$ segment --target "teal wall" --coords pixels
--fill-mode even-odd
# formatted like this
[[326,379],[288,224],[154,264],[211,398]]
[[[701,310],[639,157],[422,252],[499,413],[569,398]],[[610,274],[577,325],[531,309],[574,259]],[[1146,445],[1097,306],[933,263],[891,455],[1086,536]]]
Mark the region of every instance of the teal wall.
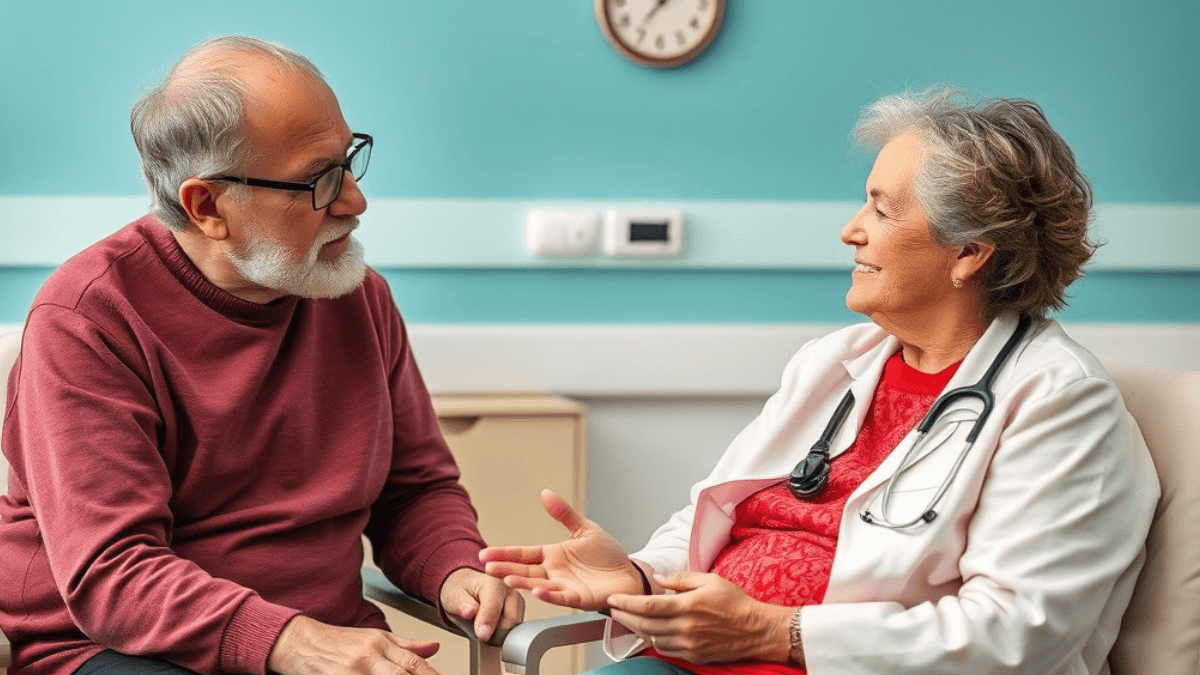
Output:
[[[947,81],[982,96],[1022,96],[1038,100],[1077,153],[1103,203],[1200,204],[1200,129],[1192,122],[1200,105],[1200,4],[1194,0],[965,2],[933,1],[730,0],[723,32],[708,54],[684,68],[664,72],[641,68],[618,57],[599,34],[590,0],[211,1],[200,5],[127,0],[59,1],[0,0],[0,196],[127,196],[145,192],[127,125],[129,105],[192,43],[220,33],[247,33],[286,43],[310,56],[332,81],[350,125],[376,135],[377,149],[364,188],[369,198],[730,200],[858,200],[871,157],[853,151],[847,135],[860,108],[880,94]],[[849,280],[844,274],[818,270],[680,270],[433,269],[385,269],[410,322],[707,322],[844,321],[852,317],[840,304]],[[1065,319],[1076,321],[1200,321],[1200,276],[1194,272],[1105,271],[1080,281]],[[0,267],[0,322],[18,321],[49,268]],[[0,212],[0,246],[22,246],[22,230],[54,224],[11,222]],[[829,223],[829,237],[836,237],[841,223]]]

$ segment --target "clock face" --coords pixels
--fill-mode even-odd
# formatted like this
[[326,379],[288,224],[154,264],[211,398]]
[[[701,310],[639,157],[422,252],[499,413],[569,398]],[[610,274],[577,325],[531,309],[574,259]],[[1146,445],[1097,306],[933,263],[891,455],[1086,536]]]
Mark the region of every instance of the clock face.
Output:
[[673,67],[687,62],[699,55],[714,38],[720,25],[724,8],[724,0],[596,0],[597,19],[608,40],[623,56],[641,64],[656,67]]

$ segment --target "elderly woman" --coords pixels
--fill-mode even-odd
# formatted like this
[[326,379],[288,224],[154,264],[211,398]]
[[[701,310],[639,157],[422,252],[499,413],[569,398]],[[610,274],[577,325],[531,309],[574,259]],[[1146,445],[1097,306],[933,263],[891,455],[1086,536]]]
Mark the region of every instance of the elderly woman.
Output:
[[602,673],[822,673],[877,675],[884,673],[1097,673],[1102,669],[1142,562],[1140,552],[1159,493],[1148,451],[1106,369],[1045,314],[1064,305],[1065,291],[1095,249],[1086,237],[1092,194],[1069,149],[1034,102],[1002,99],[980,106],[959,104],[949,91],[921,95],[886,97],[870,106],[855,131],[861,142],[881,149],[865,185],[866,202],[844,227],[840,238],[855,251],[848,307],[872,320],[806,344],[785,368],[781,388],[691,493],[691,502],[656,531],[644,549],[628,556],[614,539],[549,492],[542,494],[547,511],[571,531],[571,539],[555,545],[485,549],[486,571],[551,603],[606,611],[638,641],[629,650],[609,639],[610,653],[641,655],[601,669]]

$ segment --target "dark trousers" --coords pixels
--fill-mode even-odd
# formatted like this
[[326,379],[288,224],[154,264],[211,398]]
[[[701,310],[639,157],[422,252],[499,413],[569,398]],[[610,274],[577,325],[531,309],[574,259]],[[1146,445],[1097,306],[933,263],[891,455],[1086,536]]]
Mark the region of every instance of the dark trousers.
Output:
[[583,675],[692,675],[691,672],[674,664],[657,658],[647,657],[635,657],[620,662],[609,664],[587,672]]
[[194,672],[162,660],[150,658],[126,655],[112,650],[105,650],[87,661],[75,671],[75,675],[195,675]]

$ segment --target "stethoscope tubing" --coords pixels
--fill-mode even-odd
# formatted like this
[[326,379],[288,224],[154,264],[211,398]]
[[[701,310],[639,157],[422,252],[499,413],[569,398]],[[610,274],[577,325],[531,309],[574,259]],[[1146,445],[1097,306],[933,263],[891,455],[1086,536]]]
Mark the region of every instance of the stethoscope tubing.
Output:
[[[994,404],[993,381],[1006,360],[1028,331],[1032,322],[1029,316],[1021,314],[1016,327],[979,381],[947,392],[936,400],[916,428],[918,435],[883,488],[879,514],[872,514],[868,507],[859,513],[860,517],[866,523],[897,530],[908,529],[923,523],[929,524],[939,515],[935,509],[955,479],[992,411]],[[982,408],[966,438],[963,450],[959,453],[945,478],[933,496],[917,517],[902,523],[894,523],[888,516],[896,480],[921,455],[918,451],[923,445],[935,424],[952,404],[972,397],[982,402]],[[848,414],[854,400],[853,394],[848,390],[818,440],[789,476],[789,488],[798,499],[813,499],[822,492],[828,481],[830,465],[829,449],[832,439]]]

